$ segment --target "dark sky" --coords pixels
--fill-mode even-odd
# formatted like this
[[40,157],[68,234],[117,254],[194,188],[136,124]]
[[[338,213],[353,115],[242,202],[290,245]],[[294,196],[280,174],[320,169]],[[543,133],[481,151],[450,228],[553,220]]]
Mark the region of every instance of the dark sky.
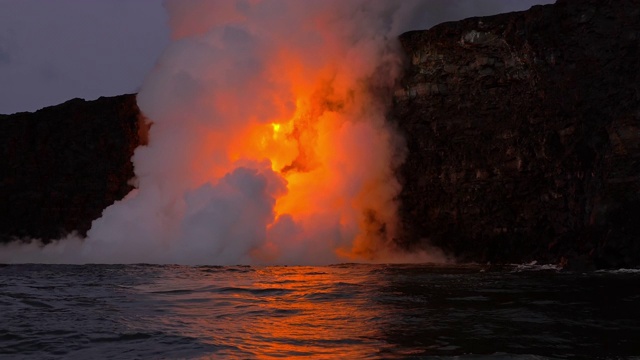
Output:
[[[21,111],[34,111],[45,106],[58,104],[75,97],[89,99],[135,92],[169,41],[169,33],[167,17],[161,0],[0,0],[0,114],[8,114]],[[554,0],[452,0],[445,2],[438,0],[424,0],[447,5],[448,10],[434,9],[434,15],[425,17],[425,28],[437,22],[477,15],[482,15],[526,9],[535,4],[552,3]]]
[[5,114],[20,111],[32,111],[48,105],[54,105],[75,97],[93,99],[103,95],[116,95],[135,91],[169,40],[169,31],[166,25],[167,17],[161,0],[0,0],[0,112]]

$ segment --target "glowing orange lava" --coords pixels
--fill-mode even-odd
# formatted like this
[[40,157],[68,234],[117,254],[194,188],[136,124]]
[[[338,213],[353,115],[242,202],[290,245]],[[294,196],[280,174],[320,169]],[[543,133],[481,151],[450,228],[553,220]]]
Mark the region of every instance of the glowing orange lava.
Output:
[[247,129],[246,136],[237,140],[234,159],[252,159],[258,161],[266,159],[270,161],[272,170],[280,175],[286,180],[288,192],[279,198],[275,210],[277,216],[288,214],[296,218],[318,212],[320,206],[324,207],[322,194],[328,192],[333,185],[331,174],[327,168],[327,163],[337,155],[331,152],[331,132],[336,130],[337,125],[330,115],[313,115],[322,112],[311,107],[309,100],[298,99],[295,112],[291,118],[265,124],[261,123],[255,124]]
[[[278,198],[274,208],[276,224],[282,216],[287,216],[299,224],[308,222],[310,218],[322,216],[326,214],[337,214],[336,222],[345,226],[357,222],[352,203],[355,200],[348,197],[359,189],[345,189],[345,185],[349,183],[349,169],[358,154],[348,153],[352,150],[337,143],[344,134],[349,99],[340,98],[337,93],[325,79],[319,78],[316,86],[310,86],[307,81],[298,86],[295,82],[297,75],[295,70],[291,76],[291,89],[302,92],[296,94],[295,109],[285,118],[274,118],[267,121],[253,121],[231,141],[230,154],[231,161],[247,160],[258,161],[269,160],[272,169],[286,180],[287,191]],[[342,255],[348,254],[352,250],[345,250]],[[287,241],[303,241],[293,239]]]
[[[174,35],[184,40],[199,39],[191,44],[196,55],[183,55],[183,44],[165,64],[180,65],[166,76],[172,81],[165,100],[178,103],[169,114],[155,93],[149,95],[150,108],[158,111],[149,115],[159,124],[163,118],[170,129],[162,129],[169,143],[181,147],[171,174],[160,163],[157,167],[164,178],[175,179],[175,192],[196,192],[203,187],[227,186],[220,194],[236,194],[239,214],[227,214],[224,209],[208,210],[204,201],[192,201],[186,215],[208,212],[197,216],[202,222],[191,223],[180,230],[203,225],[193,241],[211,236],[216,244],[232,243],[247,249],[246,254],[259,263],[305,262],[330,263],[346,260],[373,260],[390,241],[397,222],[395,200],[399,187],[392,171],[401,157],[398,153],[403,144],[388,125],[384,116],[400,62],[384,37],[371,33],[369,27],[355,26],[342,18],[361,13],[358,6],[342,8],[338,2],[329,4],[291,1],[277,10],[292,12],[286,19],[290,24],[270,20],[251,11],[220,19],[209,28],[191,29],[185,17],[185,30]],[[224,181],[239,168],[252,169],[252,180],[230,184]],[[261,230],[238,241],[228,238],[229,230],[241,227]],[[228,206],[231,201],[212,189],[210,200]],[[243,213],[261,214],[254,223],[242,225]],[[208,219],[216,217],[225,223],[207,229]],[[164,86],[166,82],[163,76],[158,82]],[[184,131],[184,139],[174,140]],[[254,10],[263,8],[256,1]],[[179,198],[175,209],[181,211]],[[174,155],[162,153],[168,159]]]

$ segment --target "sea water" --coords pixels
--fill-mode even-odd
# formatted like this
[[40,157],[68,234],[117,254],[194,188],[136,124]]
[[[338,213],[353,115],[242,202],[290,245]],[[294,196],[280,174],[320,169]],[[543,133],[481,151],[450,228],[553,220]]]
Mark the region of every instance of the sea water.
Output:
[[494,359],[637,358],[640,353],[640,271],[628,270],[584,273],[571,273],[543,267],[505,267],[497,270],[479,266],[389,265],[346,264],[321,267],[180,266],[172,265],[46,265],[27,264],[0,266],[0,359],[198,359],[202,358],[414,359]]

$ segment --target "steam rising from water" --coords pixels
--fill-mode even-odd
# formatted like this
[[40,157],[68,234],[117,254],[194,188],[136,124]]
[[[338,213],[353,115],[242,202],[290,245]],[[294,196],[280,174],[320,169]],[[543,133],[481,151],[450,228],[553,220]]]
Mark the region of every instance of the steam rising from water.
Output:
[[168,1],[174,40],[145,82],[138,96],[140,108],[153,121],[149,147],[137,149],[134,160],[140,191],[128,200],[109,207],[93,225],[84,252],[88,258],[134,261],[196,263],[321,263],[378,258],[394,232],[396,205],[394,199],[400,188],[392,173],[401,159],[402,144],[385,123],[384,112],[388,93],[399,73],[401,63],[395,42],[388,40],[399,5],[393,2],[344,1],[303,2],[299,1],[240,1],[200,2]]
[[396,36],[410,26],[429,4],[418,1],[349,0],[298,1],[240,0],[235,1],[167,0],[173,40],[143,84],[137,100],[142,111],[152,122],[149,146],[137,148],[133,160],[139,188],[104,211],[103,216],[94,222],[86,240],[66,239],[42,248],[35,244],[0,251],[0,261],[68,262],[225,264],[252,263],[316,264],[349,261],[409,261],[394,251],[392,238],[397,234],[397,205],[395,199],[401,189],[393,170],[402,162],[404,149],[402,140],[383,118],[402,64]]

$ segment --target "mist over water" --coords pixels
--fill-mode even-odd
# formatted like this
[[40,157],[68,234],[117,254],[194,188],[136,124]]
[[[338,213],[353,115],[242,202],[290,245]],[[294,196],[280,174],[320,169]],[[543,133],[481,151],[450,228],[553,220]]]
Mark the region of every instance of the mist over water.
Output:
[[390,265],[348,264],[318,267],[182,266],[170,265],[60,265],[21,264],[0,267],[0,300],[3,322],[0,328],[0,358],[23,359],[160,359],[258,359],[271,358],[306,359],[639,359],[637,340],[640,336],[638,271],[602,272],[583,274],[531,268],[527,270],[481,271],[480,266],[446,267],[418,265]]
[[473,2],[415,1],[189,1],[166,0],[173,40],[145,80],[138,95],[138,105],[151,123],[149,146],[137,148],[134,157],[137,189],[105,210],[101,218],[94,221],[86,239],[71,237],[43,247],[37,244],[7,246],[0,251],[0,262],[247,264],[323,264],[350,261],[442,261],[438,254],[421,254],[407,257],[395,250],[393,240],[399,231],[396,198],[402,188],[393,173],[402,162],[405,150],[403,140],[384,118],[394,86],[401,75],[404,58],[396,38],[403,31],[425,27],[424,21],[448,20],[453,13],[473,8]]

